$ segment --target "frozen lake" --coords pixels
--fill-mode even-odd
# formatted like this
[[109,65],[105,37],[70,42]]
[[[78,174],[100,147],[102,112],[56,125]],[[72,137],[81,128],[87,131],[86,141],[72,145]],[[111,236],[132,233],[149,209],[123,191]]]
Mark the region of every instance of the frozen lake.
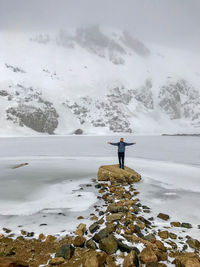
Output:
[[[96,178],[96,174],[99,166],[105,164],[114,164],[117,160],[116,147],[107,144],[107,141],[118,142],[119,136],[49,136],[47,137],[34,137],[0,138],[0,228],[5,227],[11,228],[17,234],[22,229],[30,231],[56,234],[69,232],[74,230],[76,225],[81,222],[76,219],[80,214],[86,218],[82,221],[89,225],[89,215],[93,210],[93,206],[97,201],[97,190],[92,182],[92,178]],[[190,222],[196,227],[200,222],[199,206],[200,200],[200,137],[142,136],[127,136],[124,140],[128,142],[135,141],[137,145],[128,147],[126,153],[126,164],[142,174],[142,181],[135,186],[141,192],[140,196],[141,202],[152,208],[153,216],[160,212],[165,212],[171,215],[172,219]],[[30,163],[29,165],[16,169],[11,167],[24,162]]]

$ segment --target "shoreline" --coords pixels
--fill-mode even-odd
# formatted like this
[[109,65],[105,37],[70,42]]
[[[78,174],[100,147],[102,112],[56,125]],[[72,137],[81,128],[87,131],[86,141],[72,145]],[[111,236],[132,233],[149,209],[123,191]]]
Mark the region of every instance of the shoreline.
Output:
[[[15,240],[10,240],[11,246],[17,246],[18,243],[26,246],[33,245],[35,252],[38,246],[44,246],[44,253],[43,258],[40,257],[41,265],[34,265],[34,261],[29,263],[29,267],[48,266],[73,266],[75,261],[77,263],[83,260],[87,262],[88,258],[99,259],[99,257],[109,266],[129,266],[124,264],[131,259],[147,265],[149,261],[144,259],[151,254],[151,261],[153,258],[155,264],[161,261],[162,265],[155,266],[176,266],[171,261],[181,261],[186,258],[191,258],[189,252],[195,251],[191,246],[197,245],[195,254],[193,256],[194,261],[199,261],[199,254],[200,244],[192,238],[184,238],[173,231],[178,229],[183,232],[183,235],[187,236],[187,229],[190,229],[191,225],[180,222],[172,222],[167,214],[162,215],[158,218],[146,218],[150,215],[151,209],[140,202],[139,197],[139,193],[135,188],[134,183],[126,180],[110,180],[110,173],[108,181],[99,178],[93,185],[98,188],[99,195],[96,197],[103,202],[103,206],[96,204],[94,206],[94,212],[90,213],[91,224],[88,228],[81,222],[82,218],[80,212],[80,224],[73,235],[58,239],[50,235],[46,237],[41,233],[38,240],[31,237],[27,238],[23,235]],[[71,244],[68,248],[74,250],[69,259],[61,257],[54,257],[56,252],[58,253],[59,249],[64,244]],[[115,249],[110,253],[109,249],[100,240],[105,238],[111,238],[110,242],[114,244]],[[1,243],[5,238],[8,242],[8,238],[1,236]],[[95,249],[95,246],[101,246],[100,251]],[[156,226],[157,220],[160,220],[160,225]],[[26,236],[32,234],[24,232]],[[87,264],[83,266],[94,266]],[[50,263],[47,261],[48,256]],[[13,255],[17,257],[17,253]],[[60,263],[55,263],[60,260]],[[49,254],[51,251],[51,258]],[[100,237],[94,237],[99,235]],[[117,250],[115,251],[117,245]]]

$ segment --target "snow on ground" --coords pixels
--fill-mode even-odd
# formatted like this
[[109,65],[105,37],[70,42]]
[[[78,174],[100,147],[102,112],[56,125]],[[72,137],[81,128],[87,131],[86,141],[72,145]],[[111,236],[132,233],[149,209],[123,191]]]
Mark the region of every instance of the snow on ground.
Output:
[[[80,222],[77,217],[81,215],[86,219],[80,221],[89,225],[89,214],[94,211],[93,205],[98,201],[98,205],[103,204],[97,198],[97,191],[92,180],[96,175],[99,165],[116,163],[116,147],[108,145],[106,141],[117,141],[120,137],[72,136],[52,137],[0,138],[0,228],[5,227],[12,229],[17,235],[21,229],[46,234],[50,233],[60,235],[72,232]],[[200,216],[199,212],[200,190],[198,186],[200,177],[200,143],[198,137],[167,137],[143,136],[137,137],[126,136],[125,141],[136,141],[136,145],[127,149],[126,153],[127,159],[126,164],[142,174],[142,181],[135,186],[140,192],[139,197],[142,203],[151,208],[151,213],[144,215],[148,217],[155,216],[160,212],[168,213],[173,221],[189,222],[193,224],[193,229],[186,232],[194,236],[199,235]],[[11,167],[27,161],[29,165],[16,169]],[[169,225],[156,218],[157,226],[162,227]],[[91,187],[85,186],[91,183]],[[180,235],[185,233],[180,231]]]

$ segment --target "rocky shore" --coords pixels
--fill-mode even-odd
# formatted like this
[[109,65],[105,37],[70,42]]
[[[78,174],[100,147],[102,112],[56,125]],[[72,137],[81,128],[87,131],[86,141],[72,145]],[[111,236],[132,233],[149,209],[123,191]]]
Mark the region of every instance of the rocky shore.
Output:
[[[94,213],[90,214],[90,218],[92,222],[89,228],[81,222],[83,218],[81,215],[76,219],[80,220],[79,225],[72,235],[59,239],[51,235],[46,236],[41,233],[38,238],[34,238],[34,233],[30,233],[22,230],[20,236],[14,240],[10,229],[4,228],[5,234],[0,236],[0,267],[36,267],[41,266],[77,267],[81,266],[86,267],[137,267],[141,266],[152,267],[163,267],[167,266],[188,267],[200,267],[200,242],[187,234],[187,230],[193,226],[189,223],[170,221],[170,215],[163,213],[157,214],[157,218],[150,217],[150,208],[139,201],[139,193],[133,185],[141,180],[141,176],[133,170],[127,167],[123,170],[118,168],[118,165],[106,165],[100,167],[98,171],[98,179],[94,181],[94,185],[99,193],[97,197],[103,201],[103,205],[94,205]],[[156,224],[156,219],[163,221],[163,227],[159,228]],[[185,236],[174,233],[174,229],[180,229]]]

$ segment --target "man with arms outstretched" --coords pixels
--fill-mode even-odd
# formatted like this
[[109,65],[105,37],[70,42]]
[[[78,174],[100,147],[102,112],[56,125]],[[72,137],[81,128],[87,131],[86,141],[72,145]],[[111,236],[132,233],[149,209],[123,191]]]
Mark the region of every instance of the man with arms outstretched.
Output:
[[115,143],[109,142],[107,143],[113,145],[118,146],[118,154],[119,164],[119,168],[125,169],[124,168],[124,163],[125,151],[125,147],[128,146],[136,144],[137,143],[130,143],[124,142],[124,138],[120,138],[120,142]]

